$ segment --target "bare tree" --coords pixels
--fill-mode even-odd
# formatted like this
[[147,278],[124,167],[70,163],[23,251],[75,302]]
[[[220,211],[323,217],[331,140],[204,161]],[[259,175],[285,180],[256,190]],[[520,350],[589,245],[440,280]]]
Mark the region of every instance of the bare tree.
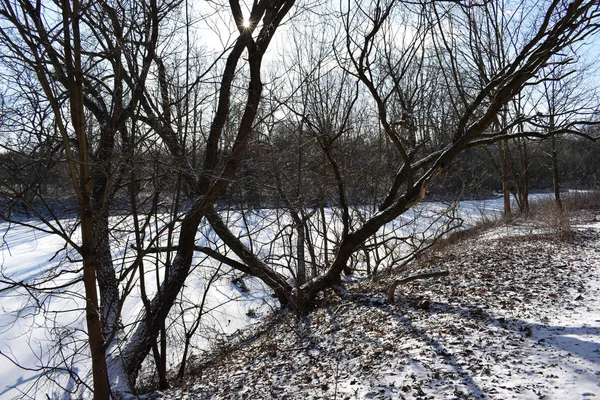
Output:
[[[53,7],[31,2],[3,2],[0,13],[7,28],[2,31],[2,44],[6,52],[5,66],[16,60],[18,66],[34,73],[60,134],[60,148],[65,152],[72,190],[77,194],[82,244],[75,243],[68,232],[61,231],[52,221],[45,220],[49,229],[61,235],[83,258],[84,281],[87,295],[88,333],[94,364],[94,394],[96,398],[108,398],[110,390],[105,353],[109,351],[113,390],[131,390],[142,362],[164,329],[163,321],[178,295],[190,270],[197,227],[201,220],[224,191],[230,178],[236,171],[249,137],[261,94],[261,62],[276,29],[292,6],[294,1],[262,1],[255,4],[250,13],[250,23],[245,26],[243,13],[238,1],[229,4],[239,35],[229,52],[221,82],[219,103],[205,149],[204,173],[198,179],[188,174],[183,177],[198,197],[182,223],[177,255],[166,265],[167,271],[153,298],[148,299],[145,314],[139,320],[137,330],[126,343],[119,342],[119,318],[122,299],[110,251],[108,218],[114,197],[122,186],[123,179],[131,179],[132,201],[138,195],[140,178],[137,171],[127,175],[126,155],[134,155],[140,139],[146,143],[153,137],[136,134],[140,123],[147,123],[183,172],[187,165],[182,140],[177,136],[181,131],[175,129],[167,84],[167,70],[157,51],[160,31],[179,2],[161,2],[153,0],[147,3],[95,2],[63,2]],[[237,131],[231,154],[222,164],[218,157],[223,124],[229,113],[234,78],[238,73],[243,53],[248,53],[247,70],[249,74],[246,106]],[[144,254],[142,250],[133,263],[121,272],[119,280],[125,284],[123,293],[129,292],[139,266],[142,279]],[[151,71],[156,71],[160,101],[156,103],[147,82]],[[141,236],[144,225],[135,223],[135,233]],[[96,284],[101,292],[97,300]]]
[[[555,1],[527,3],[529,13],[507,20],[497,18],[506,11],[493,2],[402,2],[398,1],[348,2],[329,12],[333,35],[323,38],[334,57],[318,58],[315,70],[285,72],[303,77],[278,99],[286,105],[276,110],[261,109],[265,88],[263,68],[275,34],[295,5],[294,0],[259,0],[246,9],[238,0],[230,0],[217,16],[232,22],[234,32],[224,49],[191,78],[191,59],[173,50],[173,28],[192,25],[188,18],[180,26],[172,16],[182,2],[165,0],[82,2],[65,0],[47,7],[40,2],[4,0],[0,6],[2,59],[6,68],[24,68],[43,94],[40,98],[52,148],[69,178],[69,188],[75,196],[81,243],[61,224],[59,215],[46,219],[35,203],[25,201],[26,208],[79,254],[85,287],[87,334],[93,361],[94,397],[107,399],[112,393],[133,391],[144,360],[152,352],[162,387],[167,386],[167,315],[180,298],[199,252],[229,267],[262,280],[272,290],[282,306],[302,313],[312,309],[321,291],[340,286],[343,272],[368,259],[389,241],[399,241],[412,246],[407,254],[414,254],[431,242],[413,232],[400,239],[393,223],[425,198],[429,187],[467,149],[519,137],[543,137],[561,133],[585,134],[578,119],[551,129],[539,129],[541,118],[534,112],[497,124],[499,114],[525,89],[551,80],[540,71],[566,65],[556,80],[568,75],[570,60],[560,54],[599,31],[600,9],[596,1]],[[264,149],[274,142],[276,127],[288,123],[289,133],[298,135],[291,153],[298,172],[283,168],[273,172],[269,191],[281,200],[287,216],[274,219],[274,235],[288,246],[254,246],[247,209],[238,214],[222,212],[218,207],[246,166],[241,167],[254,137],[264,135]],[[364,147],[376,148],[388,164],[388,175],[378,179],[371,197],[378,200],[378,208],[364,213],[360,183],[355,183],[356,160]],[[121,210],[131,217],[127,231],[133,243],[118,267],[111,254],[111,216],[123,194],[127,201]],[[519,29],[502,56],[483,63],[482,52],[490,43],[478,28],[489,25],[495,41],[516,25]],[[145,307],[126,330],[119,322],[122,306],[133,289],[139,290]],[[201,120],[202,96],[214,88],[214,109],[207,130]],[[200,225],[207,222],[217,238],[204,247],[197,244]],[[307,143],[320,150],[311,156],[317,171],[314,181],[307,177]],[[18,93],[26,75],[2,76]],[[386,250],[384,255],[399,262],[405,257]],[[198,327],[194,321],[185,331],[193,333]],[[7,194],[20,201],[19,190]],[[41,200],[43,190],[32,190]],[[442,223],[441,233],[452,228]],[[512,129],[521,124],[528,129]]]
[[[592,87],[586,84],[584,68],[591,68],[579,62],[579,67],[569,69],[564,65],[551,66],[542,72],[546,78],[541,89],[542,99],[538,107],[539,119],[538,125],[549,131],[555,131],[563,127],[568,131],[582,116],[587,115],[591,118],[598,112],[598,103],[597,94]],[[560,186],[558,152],[558,136],[552,136],[550,153],[552,177],[555,201],[559,209],[563,208],[560,192]],[[577,55],[572,53],[571,57],[577,62]]]
[[[254,265],[250,273],[263,279],[273,288],[282,303],[302,312],[310,309],[318,293],[341,283],[341,275],[347,268],[354,254],[383,227],[423,200],[429,187],[444,170],[451,167],[458,155],[466,149],[514,138],[550,136],[565,130],[539,130],[534,123],[537,117],[535,112],[516,116],[502,124],[494,124],[501,112],[527,87],[541,84],[545,79],[539,74],[543,67],[571,64],[567,58],[553,58],[565,49],[597,32],[598,5],[591,2],[575,2],[569,5],[552,1],[536,18],[532,18],[540,4],[527,4],[521,19],[497,19],[498,15],[506,15],[505,9],[496,9],[498,3],[467,4],[448,2],[410,4],[391,1],[370,4],[348,3],[341,12],[344,30],[338,41],[337,63],[346,73],[353,77],[370,96],[382,129],[386,136],[397,161],[396,171],[377,212],[361,220],[352,216],[341,159],[332,146],[338,143],[352,122],[345,117],[337,125],[331,123],[331,112],[312,115],[304,107],[294,108],[297,114],[307,114],[300,122],[312,129],[327,160],[337,191],[336,210],[340,216],[340,226],[334,254],[316,277],[293,289],[276,275],[276,268],[257,258],[215,214],[208,218],[225,243],[245,264]],[[481,23],[490,25],[495,38],[500,40],[502,33],[517,28],[505,55],[493,59],[495,63],[483,65],[481,49],[488,47],[490,37],[477,33]],[[428,96],[437,96],[449,99],[453,108],[442,130],[433,129],[424,117],[420,122],[414,116],[427,114]],[[323,89],[318,102],[308,103],[323,107],[343,104],[332,91]],[[441,85],[432,90],[432,80],[417,80],[424,73],[441,75]],[[349,108],[342,111],[341,116],[350,116],[354,105],[349,102]],[[585,133],[576,122],[569,126],[574,132]],[[399,27],[412,26],[411,31],[402,31]],[[306,222],[296,221],[296,231]]]

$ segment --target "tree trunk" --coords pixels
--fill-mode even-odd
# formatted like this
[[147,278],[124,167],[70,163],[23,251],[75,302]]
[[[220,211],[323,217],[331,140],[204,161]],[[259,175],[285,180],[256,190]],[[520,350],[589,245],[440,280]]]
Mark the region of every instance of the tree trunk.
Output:
[[96,285],[97,253],[94,220],[94,205],[92,200],[93,184],[93,175],[90,155],[92,150],[88,146],[88,142],[83,104],[83,72],[81,62],[81,44],[79,23],[80,15],[80,5],[78,0],[73,0],[71,5],[67,0],[62,0],[62,9],[65,62],[67,73],[67,84],[72,125],[79,144],[79,184],[76,190],[78,197],[81,226],[82,243],[80,249],[83,261],[83,281],[85,290],[88,342],[92,360],[92,373],[94,396],[94,400],[108,400],[110,395],[110,388],[106,364],[105,344]]
[[307,277],[306,269],[305,250],[304,246],[305,244],[305,238],[304,223],[296,211],[292,211],[296,233],[297,233],[296,242],[297,264],[297,277],[296,286],[299,290],[301,286],[305,284]]
[[560,193],[559,170],[557,149],[556,142],[556,138],[552,135],[551,141],[552,147],[551,152],[552,164],[553,184],[555,201],[559,209],[559,210],[563,210],[563,206]]
[[92,369],[94,393],[94,399],[109,399],[109,384],[106,363],[104,341],[99,310],[100,310],[97,294],[96,285],[96,266],[94,254],[92,250],[93,242],[93,228],[91,212],[86,210],[82,220],[81,230],[82,232],[82,244],[81,251],[83,258],[83,276],[86,298],[86,317],[88,333],[88,339],[92,360]]
[[140,368],[144,360],[156,342],[162,326],[162,319],[171,308],[189,273],[194,250],[196,232],[202,217],[202,213],[198,211],[189,213],[182,223],[177,253],[172,263],[168,277],[162,283],[156,295],[144,310],[137,327],[120,354],[122,358],[130,387],[134,388]]
[[110,246],[108,224],[108,215],[94,217],[95,248],[94,252],[96,256],[96,271],[98,286],[100,297],[100,305],[103,335],[108,342],[117,335],[120,328],[120,297],[119,288],[114,268]]
[[506,141],[502,141],[499,145],[500,149],[500,154],[502,179],[503,199],[504,218],[510,218],[511,214],[511,204],[510,181],[509,168],[510,166],[508,150],[508,146]]
[[524,165],[523,170],[524,189],[523,187],[525,209],[527,213],[529,210],[529,191],[530,187],[529,164],[529,157],[526,139],[523,139],[523,161]]
[[527,214],[529,210],[529,163],[527,149],[527,143],[525,139],[517,139],[517,143],[519,147],[520,163],[520,171],[515,176],[518,181],[517,189],[518,191],[518,200],[520,212],[524,214]]

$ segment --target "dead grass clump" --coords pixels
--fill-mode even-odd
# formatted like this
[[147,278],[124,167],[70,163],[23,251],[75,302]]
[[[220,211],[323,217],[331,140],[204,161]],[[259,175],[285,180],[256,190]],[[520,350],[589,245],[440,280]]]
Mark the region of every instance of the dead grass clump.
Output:
[[555,240],[559,242],[565,242],[571,240],[573,237],[573,230],[571,222],[571,212],[560,208],[556,202],[551,201],[538,213],[537,218],[542,224],[552,232]]
[[564,195],[562,201],[565,210],[570,212],[574,212],[583,210],[590,211],[600,211],[600,191],[571,191]]
[[567,193],[561,197],[562,209],[558,204],[554,198],[547,198],[536,202],[531,205],[528,216],[529,218],[540,222],[552,232],[557,241],[564,242],[572,239],[573,233],[572,222],[575,216],[579,214],[583,211],[590,212],[594,212],[600,210],[600,192],[594,191],[576,191]]

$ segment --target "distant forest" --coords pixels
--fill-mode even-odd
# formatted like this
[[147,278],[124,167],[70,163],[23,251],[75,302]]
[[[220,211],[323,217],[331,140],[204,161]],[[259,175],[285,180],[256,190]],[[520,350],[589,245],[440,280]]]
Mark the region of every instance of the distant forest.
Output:
[[[270,137],[259,137],[251,142],[232,183],[219,201],[220,206],[263,208],[282,207],[286,205],[283,197],[292,196],[296,204],[308,207],[324,205],[336,207],[339,198],[336,193],[336,183],[315,139],[302,137],[296,132],[287,130],[275,133]],[[357,206],[377,206],[385,195],[388,186],[397,172],[398,160],[387,139],[371,134],[358,134],[353,138],[338,141],[335,148],[336,156],[342,160],[341,169],[350,204]],[[39,146],[30,153],[7,152],[0,154],[0,183],[22,189],[21,196],[12,198],[4,197],[2,203],[6,207],[21,199],[33,202],[39,201],[38,194],[43,194],[45,201],[55,204],[56,211],[68,211],[69,205],[77,205],[66,172],[59,160],[58,148]],[[464,150],[457,159],[429,188],[427,200],[455,200],[459,198],[488,198],[501,194],[503,188],[501,154],[501,146],[496,144]],[[509,161],[508,166],[511,194],[516,195],[522,185],[526,185],[532,193],[553,191],[552,156],[552,144],[550,139],[536,139],[518,138],[507,142]],[[587,190],[600,188],[600,142],[577,137],[563,137],[556,140],[560,190]],[[177,175],[167,166],[173,162],[168,152],[149,154],[137,162],[140,166],[140,186],[156,189],[160,187],[162,193],[172,193],[177,184]],[[116,200],[112,205],[117,209],[130,199],[129,184],[124,178],[120,185],[113,188]],[[12,212],[24,211],[27,207],[15,207]],[[204,155],[199,151],[195,158],[200,160]],[[184,190],[184,201],[187,193],[191,198],[192,193]]]

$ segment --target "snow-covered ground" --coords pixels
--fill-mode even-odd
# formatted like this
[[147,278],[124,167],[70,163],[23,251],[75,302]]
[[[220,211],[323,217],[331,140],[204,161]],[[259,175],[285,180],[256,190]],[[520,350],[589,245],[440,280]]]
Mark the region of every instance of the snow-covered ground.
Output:
[[[3,377],[0,384],[0,399],[24,398],[23,390],[32,398],[68,398],[64,388],[72,387],[77,379],[86,378],[89,362],[86,352],[83,315],[81,311],[83,304],[81,284],[74,284],[63,290],[40,290],[26,287],[12,288],[0,281],[0,368]],[[56,236],[30,228],[0,223],[0,235],[3,239],[0,248],[0,273],[18,282],[27,282],[58,270],[65,272],[48,282],[48,288],[59,283],[67,283],[78,275],[78,264],[65,261],[65,254],[72,255],[68,248],[64,250],[64,243]],[[256,280],[245,280],[251,292],[243,292],[231,282],[231,276],[216,280],[210,290],[206,309],[213,310],[203,318],[202,328],[193,344],[194,351],[213,346],[210,341],[257,322],[256,316],[268,315],[273,306],[272,299],[267,301],[266,290]],[[502,208],[501,199],[485,201],[465,201],[460,204],[460,215],[468,226],[480,218],[500,213]],[[188,282],[185,301],[189,304],[198,304],[205,285],[215,267],[200,269]],[[134,292],[124,307],[124,322],[132,322],[141,306],[138,296]],[[128,242],[124,240],[113,250],[119,255],[126,257],[124,249]],[[48,380],[36,380],[40,375],[49,375],[64,387],[50,384]],[[434,203],[425,203],[423,209],[443,209],[441,205]],[[186,314],[187,322],[195,317],[194,310],[190,308]],[[169,365],[176,366],[178,355],[174,352]],[[173,319],[173,325],[183,325],[185,321]],[[28,369],[20,369],[14,365],[13,360]],[[78,373],[80,377],[69,375],[68,370]],[[41,384],[28,390],[35,381]],[[58,368],[47,369],[47,365]]]
[[[75,282],[80,275],[80,264],[69,260],[66,255],[74,259],[78,256],[64,244],[60,237],[29,227],[0,223],[0,327],[0,399],[71,399],[70,392],[80,379],[89,381],[90,358],[87,348],[85,331],[83,286],[81,282]],[[219,268],[205,260],[197,258],[204,268],[196,268],[190,276],[169,324],[178,328],[172,329],[171,343],[176,347],[183,347],[182,328],[185,323],[189,329],[200,312],[205,313],[191,347],[194,351],[212,346],[215,339],[256,322],[258,315],[266,314],[274,308],[274,300],[266,295],[266,287],[257,280],[246,280],[245,285],[250,292],[241,294],[240,288],[231,282],[232,277],[224,267]],[[142,306],[138,287],[134,287],[123,307],[123,321],[127,327],[132,328]],[[117,260],[129,258],[123,249],[129,244],[124,239],[113,250]],[[207,283],[213,274],[218,274],[218,278],[211,284],[203,309],[199,309]],[[178,364],[181,352],[170,351],[168,362],[171,367]],[[149,283],[154,278],[155,270],[148,267]],[[70,284],[64,288],[56,288],[61,284]],[[41,228],[41,223],[31,223]],[[79,384],[80,392],[85,388]],[[35,286],[26,285],[35,282]]]
[[[375,282],[364,282],[351,288],[354,299],[341,299],[332,294],[323,300],[323,307],[301,320],[289,315],[272,319],[234,338],[218,359],[208,359],[198,366],[183,387],[152,394],[149,398],[172,399],[484,399],[600,399],[600,225],[592,215],[576,228],[572,240],[559,242],[541,226],[519,223],[470,238],[423,257],[408,270]],[[397,276],[433,269],[447,269],[451,274],[444,279],[415,281],[397,289],[395,304],[385,304],[386,290]]]

